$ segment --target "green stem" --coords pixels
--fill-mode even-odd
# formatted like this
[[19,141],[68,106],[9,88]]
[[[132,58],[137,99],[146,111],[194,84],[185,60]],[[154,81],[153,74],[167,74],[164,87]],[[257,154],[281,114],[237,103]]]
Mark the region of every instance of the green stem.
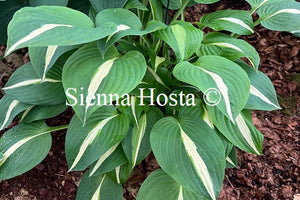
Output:
[[52,132],[62,130],[67,129],[69,125],[67,125],[69,124],[55,127],[49,127],[49,130],[48,128],[49,132]]
[[260,24],[260,22],[263,20],[259,18],[258,20],[254,22],[254,27],[255,27]]
[[184,20],[184,11],[189,2],[189,0],[185,0],[180,9],[177,11],[172,20],[171,23],[176,20],[177,20],[177,19],[181,14],[181,16]]

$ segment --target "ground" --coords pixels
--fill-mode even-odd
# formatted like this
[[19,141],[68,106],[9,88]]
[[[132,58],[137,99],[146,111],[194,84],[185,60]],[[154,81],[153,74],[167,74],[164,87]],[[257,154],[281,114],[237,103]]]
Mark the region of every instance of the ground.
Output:
[[[300,39],[289,34],[269,31],[259,26],[255,28],[256,33],[249,37],[242,37],[255,47],[261,56],[260,70],[264,72],[272,81],[275,87],[282,110],[270,112],[256,111],[252,112],[254,125],[264,134],[263,156],[257,156],[238,150],[238,167],[234,169],[227,169],[222,190],[219,199],[224,200],[234,200],[241,199],[262,200],[293,199],[293,196],[300,193],[300,131],[299,127],[300,117],[300,100],[299,95],[300,73]],[[15,178],[0,182],[0,200],[47,200],[51,199],[62,200],[75,199],[76,192],[82,173],[78,172],[67,173],[67,164],[65,158],[64,147],[65,131],[53,133],[53,144],[51,150],[45,160],[32,170]],[[135,170],[134,173],[124,186],[124,199],[129,200],[135,199],[138,190],[143,180],[155,169],[160,168],[151,153]],[[5,84],[13,71],[29,59],[25,48],[0,61],[0,89]],[[186,11],[185,16],[190,21],[197,21],[202,15],[225,7],[220,4],[214,4],[210,6],[194,6]],[[50,125],[58,125],[67,123],[72,117],[73,113],[70,109],[65,113],[46,122]],[[249,8],[245,3],[231,3],[229,8]],[[0,56],[4,55],[5,46],[0,46]],[[10,127],[16,125],[15,121]]]

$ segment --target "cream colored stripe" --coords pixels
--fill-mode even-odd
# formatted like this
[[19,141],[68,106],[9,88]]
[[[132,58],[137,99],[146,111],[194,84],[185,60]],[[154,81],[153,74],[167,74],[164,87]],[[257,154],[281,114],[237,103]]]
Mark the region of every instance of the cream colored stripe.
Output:
[[13,110],[19,103],[19,101],[15,100],[13,100],[11,104],[10,104],[5,116],[5,118],[0,129],[1,131],[4,127],[5,129],[5,126],[9,119],[11,115]]
[[99,158],[92,171],[89,176],[92,176],[98,169],[109,156],[115,151],[119,144],[118,142],[117,144],[116,144],[113,146]]
[[46,24],[44,25],[28,34],[28,35],[24,37],[15,43],[6,51],[6,55],[8,55],[13,51],[20,45],[30,40],[31,40],[45,32],[57,27],[73,27],[72,25],[56,24]]
[[276,15],[283,13],[296,14],[300,14],[300,10],[296,9],[284,9],[280,10],[276,12],[265,19],[268,19]]
[[226,108],[226,110],[231,121],[234,122],[234,120],[232,114],[230,102],[228,94],[228,89],[222,78],[218,75],[212,72],[206,70],[202,68],[199,68],[211,76],[215,82],[224,99]]
[[214,191],[213,184],[212,180],[207,167],[205,163],[198,153],[197,148],[195,144],[188,136],[181,127],[179,123],[178,123],[181,133],[181,137],[185,148],[197,173],[202,181],[207,191],[212,199],[215,200],[216,198]]
[[260,155],[260,154],[256,147],[252,138],[251,133],[246,123],[241,114],[239,114],[236,119],[236,122],[239,129],[242,135],[253,150],[259,155]]
[[46,71],[51,61],[53,56],[54,56],[55,52],[58,47],[59,46],[48,46],[46,54],[45,63],[44,71],[43,72],[43,76],[42,80],[45,81]]
[[20,120],[21,123],[24,119],[32,109],[34,106],[32,106],[30,107],[24,111],[24,112]]
[[143,138],[146,130],[147,123],[146,114],[143,114],[141,118],[142,123],[141,121],[140,125],[141,125],[138,129],[138,142],[136,147],[133,147],[133,150],[135,150],[135,153],[133,157],[133,168],[136,164],[136,160],[137,162],[138,155],[142,141]]
[[178,200],[184,200],[183,195],[183,190],[182,186],[180,186],[178,198]]
[[101,188],[106,177],[106,173],[105,176],[104,174],[99,185],[91,200],[100,200]]
[[236,50],[242,53],[244,53],[240,48],[236,46],[229,43],[212,43],[208,45],[214,45],[224,47],[231,48]]
[[[13,89],[16,88],[26,86],[35,84],[40,83],[42,83],[41,79],[33,79],[29,80],[23,81],[7,87],[4,87],[3,90]],[[60,80],[58,80],[46,78],[44,82],[54,82],[52,83],[59,82],[63,82]]]
[[279,109],[281,108],[279,107],[273,103],[256,88],[252,85],[250,87],[250,93],[255,96],[256,96],[265,102]]
[[117,183],[121,184],[120,183],[120,166],[119,166],[115,168],[116,173]]
[[232,160],[227,156],[226,158],[226,162],[227,160],[231,165],[236,166]]
[[70,169],[68,170],[70,171],[76,166],[84,154],[89,145],[92,143],[97,136],[99,132],[100,131],[101,131],[104,126],[112,119],[119,115],[115,115],[113,116],[112,116],[103,120],[96,125],[88,134],[85,138],[81,146],[80,147],[79,151]]
[[19,141],[10,147],[9,148],[3,155],[4,159],[0,162],[0,166],[3,165],[3,164],[9,157],[10,156],[19,148],[24,144],[30,140],[36,137],[40,136],[44,134],[49,133],[49,131],[47,131],[42,133],[26,138],[25,138]]
[[225,17],[223,18],[218,18],[221,20],[232,22],[241,26],[248,30],[252,33],[254,33],[254,30],[249,26],[247,24],[240,20],[235,18]]

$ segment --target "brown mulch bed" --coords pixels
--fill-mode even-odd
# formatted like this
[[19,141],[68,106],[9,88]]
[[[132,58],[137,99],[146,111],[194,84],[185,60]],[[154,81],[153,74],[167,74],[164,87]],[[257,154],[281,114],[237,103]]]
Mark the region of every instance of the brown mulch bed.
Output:
[[[300,39],[290,35],[292,34],[269,31],[262,27],[257,27],[254,36],[242,37],[255,47],[261,56],[260,70],[264,72],[272,81],[276,90],[282,110],[270,112],[252,111],[254,124],[265,136],[262,156],[252,155],[238,150],[238,167],[234,169],[227,169],[223,186],[219,199],[223,200],[254,199],[261,200],[293,199],[293,195],[300,193],[300,131],[299,127],[300,117],[300,100],[299,96],[300,76]],[[15,178],[0,182],[0,199],[6,200],[44,200],[55,199],[60,200],[75,199],[76,190],[82,173],[78,172],[67,173],[67,164],[65,159],[64,146],[65,132],[54,132],[53,137],[53,144],[50,152],[44,161],[32,170]],[[151,153],[135,170],[132,176],[124,186],[124,199],[129,200],[135,199],[138,189],[145,178],[155,169],[159,167]],[[13,71],[23,63],[29,61],[25,50],[21,50],[0,62],[0,86],[4,85]],[[191,21],[197,21],[202,15],[225,7],[219,3],[208,6],[198,5],[188,9],[185,17]],[[69,111],[54,119],[46,121],[50,125],[58,125],[67,123],[74,112]],[[231,1],[230,8],[248,8],[247,4]],[[0,49],[0,57],[4,50],[3,45]],[[10,127],[16,125],[15,121]]]

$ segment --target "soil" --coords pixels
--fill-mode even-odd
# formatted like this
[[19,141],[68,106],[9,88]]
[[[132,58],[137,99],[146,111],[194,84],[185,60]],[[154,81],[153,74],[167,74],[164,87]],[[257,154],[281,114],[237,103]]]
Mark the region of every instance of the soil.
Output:
[[[240,38],[245,39],[256,48],[261,57],[260,69],[271,79],[275,87],[282,110],[269,112],[257,111],[252,112],[254,125],[264,134],[263,156],[257,156],[238,150],[238,167],[234,169],[227,169],[221,193],[219,197],[220,200],[236,200],[241,199],[262,200],[293,199],[294,195],[299,197],[300,189],[300,131],[299,127],[300,117],[300,74],[300,39],[290,34],[267,30],[263,27],[257,26],[254,35]],[[0,181],[0,199],[7,200],[62,200],[75,199],[76,191],[83,172],[75,172],[67,173],[67,165],[64,150],[65,131],[53,132],[53,145],[46,159],[33,169],[26,173],[10,180]],[[124,200],[134,200],[140,185],[151,172],[160,167],[151,153],[144,161],[136,167],[132,176],[124,185]],[[21,65],[29,61],[27,50],[23,49],[0,61],[0,86],[3,87],[12,72]],[[226,8],[223,4],[218,3],[210,5],[197,5],[187,9],[185,15],[186,19],[192,22],[198,21],[203,14]],[[68,123],[74,112],[70,109],[54,119],[47,120],[48,125],[55,126]],[[246,3],[228,0],[227,8],[250,9]],[[4,55],[5,46],[0,46],[0,56]],[[9,127],[15,126],[18,122],[14,121]],[[1,135],[6,131],[1,131]]]

